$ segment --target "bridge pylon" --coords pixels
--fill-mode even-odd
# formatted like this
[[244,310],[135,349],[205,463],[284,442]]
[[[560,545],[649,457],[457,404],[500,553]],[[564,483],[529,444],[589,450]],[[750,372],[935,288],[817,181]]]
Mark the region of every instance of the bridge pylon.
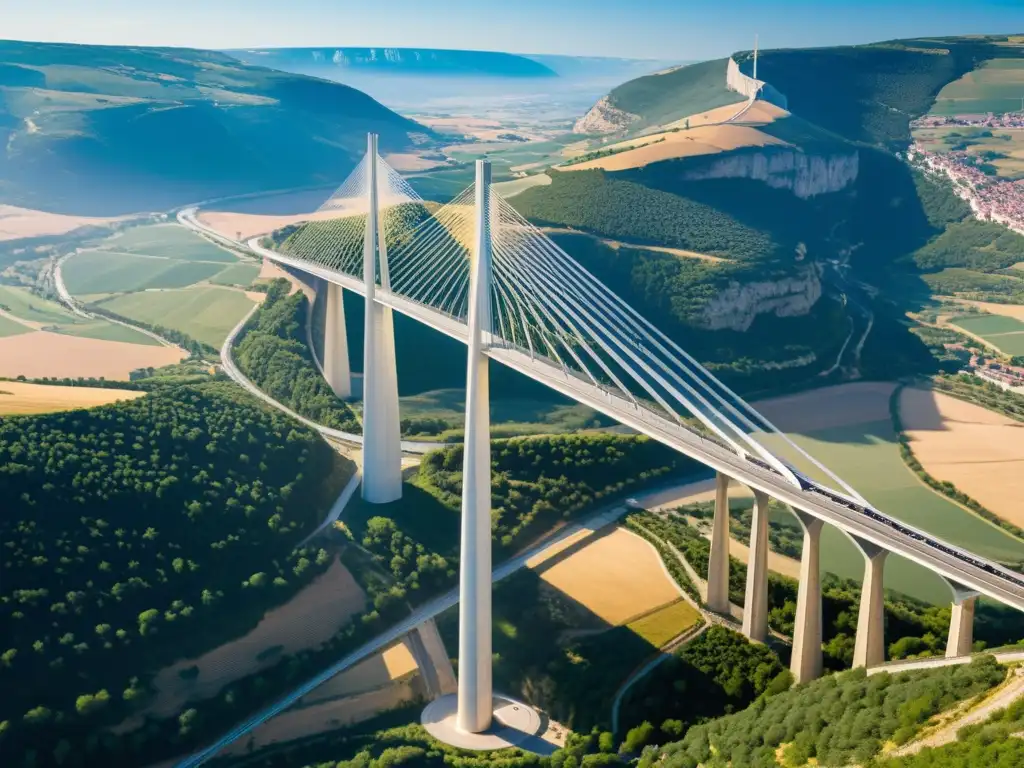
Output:
[[325,326],[323,371],[325,378],[336,396],[343,399],[351,397],[351,377],[343,296],[344,292],[342,287],[336,283],[326,282],[326,317]]
[[492,294],[491,168],[488,161],[478,160],[476,166],[474,247],[471,253],[468,305],[468,345],[461,516],[458,679],[456,696],[441,697],[427,706],[422,717],[423,726],[437,739],[462,748],[489,750],[513,746],[543,731],[540,715],[526,704],[494,693],[492,677],[492,576],[490,424],[489,413],[489,359],[485,353],[493,335]]
[[368,189],[368,205],[363,256],[363,271],[365,296],[364,362],[363,373],[363,464],[362,497],[370,503],[387,503],[402,498],[401,460],[401,442],[395,345],[392,310],[374,300],[379,273],[381,290],[389,290],[386,244],[380,240],[381,223],[378,194],[377,170],[378,162],[377,135],[370,133],[368,137],[367,161]]

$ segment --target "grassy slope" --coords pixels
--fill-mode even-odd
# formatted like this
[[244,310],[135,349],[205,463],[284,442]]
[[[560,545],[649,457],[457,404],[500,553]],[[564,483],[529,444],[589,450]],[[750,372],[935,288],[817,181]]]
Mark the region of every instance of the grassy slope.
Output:
[[1020,110],[1024,81],[1024,59],[995,59],[986,62],[980,67],[943,87],[930,111],[931,114],[944,115],[972,113],[976,114],[990,112],[1001,113]]
[[30,332],[30,329],[23,325],[0,315],[0,338],[18,335]]
[[219,348],[230,331],[252,307],[254,302],[240,291],[223,288],[195,286],[178,290],[149,291],[122,295],[99,303],[102,308],[123,316],[154,325],[161,325],[179,330],[200,341]]
[[661,74],[650,75],[632,80],[613,89],[609,95],[609,100],[614,107],[638,116],[642,119],[631,126],[632,131],[655,125],[665,124],[695,114],[729,104],[741,102],[744,97],[725,88],[726,58],[686,66]]
[[336,83],[245,65],[225,54],[197,50],[7,42],[0,43],[0,86],[7,88],[0,109],[0,138],[9,150],[0,185],[0,201],[72,212],[109,214],[166,208],[200,199],[256,190],[294,187],[341,178],[362,150],[368,129],[380,133],[383,150],[407,148],[409,132],[429,133],[425,128],[392,112],[362,92]]

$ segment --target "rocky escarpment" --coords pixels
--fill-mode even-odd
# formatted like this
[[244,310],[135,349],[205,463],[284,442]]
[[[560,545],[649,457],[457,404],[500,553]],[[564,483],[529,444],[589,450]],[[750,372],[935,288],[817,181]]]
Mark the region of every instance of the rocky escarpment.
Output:
[[700,168],[685,172],[684,178],[690,180],[733,178],[747,178],[763,181],[771,187],[790,190],[799,198],[806,199],[816,195],[840,191],[853,183],[857,178],[859,170],[859,156],[857,152],[836,154],[825,156],[811,155],[795,150],[775,150],[768,152],[742,153],[732,154],[712,161]]
[[746,283],[732,282],[705,306],[698,320],[698,325],[711,330],[722,330],[747,331],[758,315],[768,313],[781,317],[806,315],[822,295],[822,270],[819,264],[809,264],[796,275],[776,281],[763,281]]
[[573,132],[577,134],[602,135],[625,132],[631,124],[639,120],[639,116],[614,107],[611,103],[609,97],[605,96],[600,99],[585,116],[579,119],[574,125]]

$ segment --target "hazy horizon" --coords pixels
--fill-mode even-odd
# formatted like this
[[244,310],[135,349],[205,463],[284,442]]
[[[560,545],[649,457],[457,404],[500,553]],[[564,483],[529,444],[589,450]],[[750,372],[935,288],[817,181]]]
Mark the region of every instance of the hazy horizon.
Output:
[[218,50],[325,47],[410,48],[517,52],[526,55],[556,55],[665,60],[713,59],[750,48],[756,33],[765,48],[804,47],[865,43],[896,38],[972,34],[1012,34],[1024,31],[1024,6],[1016,0],[780,0],[773,3],[733,0],[728,18],[723,20],[720,3],[702,0],[682,4],[673,0],[565,0],[555,3],[538,0],[522,0],[514,4],[448,0],[444,5],[405,0],[384,3],[295,0],[286,4],[262,0],[218,0],[216,5],[198,0],[181,0],[172,6],[152,0],[98,0],[85,6],[76,0],[58,0],[26,6],[16,0],[0,0],[0,13],[6,10],[3,35],[6,39],[45,42],[199,48]]

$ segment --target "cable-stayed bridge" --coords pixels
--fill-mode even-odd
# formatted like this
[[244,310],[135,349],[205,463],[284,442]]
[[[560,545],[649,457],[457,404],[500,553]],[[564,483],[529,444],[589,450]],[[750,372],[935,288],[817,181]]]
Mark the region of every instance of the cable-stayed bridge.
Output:
[[[363,495],[370,502],[385,503],[401,496],[401,453],[392,312],[397,311],[468,345],[466,433],[464,450],[458,708],[454,716],[460,731],[475,733],[488,729],[492,714],[490,670],[490,479],[488,365],[495,360],[716,470],[718,478],[706,601],[712,610],[728,611],[728,487],[732,481],[748,486],[755,494],[743,627],[749,638],[763,641],[767,635],[768,498],[788,503],[803,527],[804,539],[791,668],[800,682],[821,674],[820,534],[824,523],[839,527],[864,555],[865,569],[853,665],[874,666],[884,660],[883,573],[886,555],[892,551],[941,575],[949,585],[954,606],[947,655],[970,653],[975,600],[979,594],[1024,611],[1024,576],[910,526],[876,508],[787,437],[512,208],[491,186],[489,164],[478,162],[476,182],[443,207],[426,202],[377,154],[375,137],[370,137],[367,154],[342,185],[305,222],[247,242],[252,251],[270,260],[321,278],[328,284],[324,374],[339,396],[351,393],[342,294],[347,289],[365,297]],[[190,210],[185,219],[201,228]]]

